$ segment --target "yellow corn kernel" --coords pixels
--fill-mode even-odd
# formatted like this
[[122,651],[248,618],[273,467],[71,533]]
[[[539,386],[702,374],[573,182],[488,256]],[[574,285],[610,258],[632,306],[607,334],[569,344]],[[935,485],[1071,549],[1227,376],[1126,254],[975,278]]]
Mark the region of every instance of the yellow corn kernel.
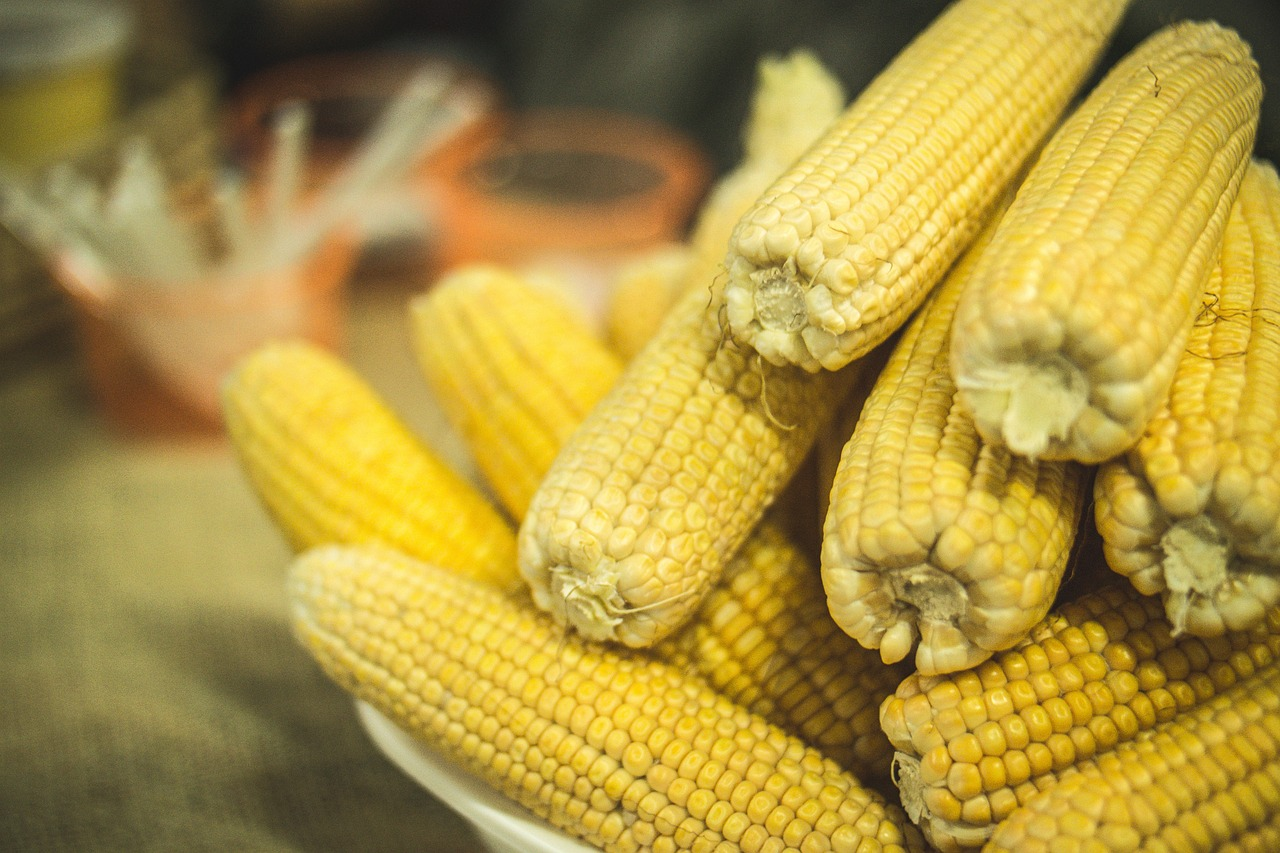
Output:
[[[934,845],[945,852],[980,847],[996,825],[1037,791],[1049,787],[1082,762],[1150,733],[1153,728],[1222,694],[1240,681],[1252,678],[1280,657],[1280,608],[1271,608],[1264,625],[1210,639],[1184,635],[1175,637],[1158,599],[1140,595],[1129,584],[1117,583],[1058,607],[1026,640],[967,671],[940,676],[910,675],[881,707],[880,724],[895,749],[894,772],[904,806]],[[990,819],[970,821],[961,793],[983,798],[990,804]],[[995,772],[990,761],[981,773],[985,758],[999,760],[1004,773]],[[966,717],[952,724],[958,707],[965,707]],[[952,780],[964,781],[969,787],[957,791]],[[983,753],[978,762],[973,740]],[[977,777],[964,776],[975,765]]]
[[832,616],[844,631],[891,663],[905,659],[915,647],[915,667],[925,676],[966,669],[1021,640],[1048,613],[1065,570],[1082,512],[1086,481],[1083,467],[1070,462],[1038,462],[1011,454],[1006,447],[985,443],[958,404],[947,360],[953,310],[994,228],[994,220],[929,298],[896,345],[872,389],[836,469],[823,532],[821,569]]
[[[527,601],[379,547],[329,546],[307,552],[292,563],[288,587],[295,633],[332,680],[411,734],[554,825],[605,850],[712,848],[725,841],[743,850],[778,850],[782,833],[790,834],[797,849],[923,849],[918,834],[901,813],[818,751],[720,696],[700,679],[644,656],[623,654],[570,637]],[[812,818],[793,826],[796,812]],[[503,749],[486,749],[501,740]]]
[[541,479],[566,439],[617,379],[623,367],[617,358],[590,332],[581,316],[558,294],[538,286],[509,269],[490,265],[469,265],[447,272],[430,290],[414,299],[410,306],[414,346],[420,368],[450,423],[464,438],[482,475],[514,519],[521,519]]
[[1202,705],[1182,713],[1138,741],[1117,747],[1114,751],[1078,765],[1072,774],[1033,796],[998,826],[985,850],[1014,852],[1158,849],[1202,853],[1255,843],[1268,835],[1275,837],[1274,827],[1280,811],[1280,666],[1274,663]]
[[952,333],[952,369],[963,405],[972,413],[984,438],[1030,457],[1100,462],[1120,454],[1135,443],[1163,400],[1201,303],[1201,296],[1254,140],[1261,96],[1260,74],[1247,45],[1232,31],[1211,23],[1183,22],[1158,31],[1123,57],[1053,136],[1026,177],[958,305]]
[[516,541],[508,522],[475,488],[435,455],[339,357],[314,345],[298,341],[267,344],[242,359],[225,381],[221,398],[227,430],[245,474],[270,515],[296,552],[327,543],[384,543],[414,556],[502,586],[520,582],[514,567]]
[[810,370],[835,369],[866,353],[900,326],[965,247],[1024,162],[1047,135],[1101,53],[1127,5],[1126,0],[960,0],[943,11],[852,103],[812,149],[773,183],[740,222],[729,245],[726,320],[735,337],[774,363],[794,363]]
[[812,744],[865,781],[886,782],[893,751],[879,724],[879,707],[909,672],[908,667],[883,665],[876,654],[865,649],[839,630],[827,613],[825,597],[817,570],[776,526],[763,522],[733,559],[688,626],[654,647],[653,652],[664,661],[700,672],[722,694]]
[[1199,313],[1177,365],[1169,395],[1133,450],[1101,466],[1095,486],[1097,527],[1103,536],[1108,563],[1146,595],[1162,594],[1174,628],[1205,636],[1252,627],[1280,597],[1280,375],[1275,368],[1280,359],[1280,181],[1272,165],[1255,160],[1245,173]]
[[771,366],[721,336],[716,285],[711,294],[691,290],[675,307],[649,345],[627,367],[619,381],[590,414],[553,463],[531,503],[519,533],[519,564],[539,606],[589,638],[615,640],[633,647],[650,646],[685,623],[804,458],[819,430],[857,374],[857,368],[815,375],[792,368]]

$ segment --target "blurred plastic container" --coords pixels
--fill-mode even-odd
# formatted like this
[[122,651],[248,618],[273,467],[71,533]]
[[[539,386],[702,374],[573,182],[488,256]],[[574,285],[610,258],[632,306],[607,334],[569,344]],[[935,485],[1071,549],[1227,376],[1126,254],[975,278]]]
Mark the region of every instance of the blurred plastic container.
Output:
[[607,299],[607,286],[620,263],[637,252],[682,239],[712,175],[708,157],[693,141],[669,126],[640,117],[612,112],[567,108],[496,114],[458,137],[427,162],[421,177],[436,208],[437,231],[433,257],[441,271],[465,262],[490,261],[561,274],[588,314],[598,318]]
[[31,168],[71,151],[104,129],[117,115],[121,98],[124,57],[130,34],[131,19],[124,5],[106,0],[3,0],[0,4],[0,159],[20,168]]
[[109,281],[67,256],[55,263],[54,277],[71,298],[91,390],[106,419],[127,433],[152,437],[182,434],[215,434],[221,430],[219,386],[225,374],[241,356],[269,340],[300,336],[332,349],[339,348],[345,335],[346,285],[355,255],[355,243],[347,233],[333,232],[307,254],[276,268],[192,282]]
[[[464,98],[479,118],[496,108],[502,99],[496,83],[476,69],[454,59],[425,52],[388,50],[344,53],[304,57],[264,69],[245,81],[228,99],[228,136],[233,153],[252,175],[267,161],[271,146],[272,124],[280,108],[293,101],[306,104],[312,115],[305,186],[313,189],[332,179],[357,150],[380,115],[414,73],[429,69],[454,76],[450,94]],[[359,212],[363,258],[390,267],[420,261],[430,235],[429,206],[415,182],[403,182],[390,191],[379,194]]]

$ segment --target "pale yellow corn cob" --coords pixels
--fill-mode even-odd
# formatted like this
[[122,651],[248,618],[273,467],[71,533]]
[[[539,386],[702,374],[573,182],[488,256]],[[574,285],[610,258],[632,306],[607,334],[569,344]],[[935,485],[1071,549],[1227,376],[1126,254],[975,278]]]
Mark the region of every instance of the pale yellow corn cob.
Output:
[[740,222],[729,245],[726,319],[735,337],[775,363],[795,363],[809,370],[833,369],[861,356],[898,328],[963,250],[1022,165],[1050,131],[1099,56],[1128,3],[1123,0],[957,0],[910,43],[852,103],[818,143],[772,185]]
[[945,851],[973,849],[986,842],[996,824],[1074,765],[1136,738],[1178,713],[1203,703],[1280,657],[1280,609],[1272,608],[1262,626],[1213,638],[1174,637],[1159,600],[1142,596],[1122,582],[1059,607],[1025,641],[970,670],[944,676],[909,676],[881,707],[881,725],[896,750],[894,772],[904,805],[934,845]]
[[968,668],[1021,640],[1048,612],[1065,570],[1086,495],[1085,469],[1073,463],[1032,461],[981,440],[971,420],[959,409],[948,363],[948,343],[953,309],[994,229],[994,220],[930,297],[900,339],[872,390],[834,475],[823,534],[821,569],[832,615],[844,631],[868,648],[878,648],[885,662],[901,661],[915,649],[915,667],[925,675]]
[[612,639],[634,647],[650,646],[685,623],[807,453],[814,436],[856,374],[856,369],[820,375],[765,364],[753,353],[723,340],[716,315],[717,293],[690,291],[668,316],[652,341],[628,366],[618,383],[591,413],[554,462],[533,499],[519,533],[519,564],[539,606],[591,639]]
[[687,286],[692,259],[691,246],[682,243],[665,244],[624,262],[613,277],[604,320],[605,336],[612,350],[625,361],[635,356],[653,335],[670,309],[680,298]]
[[897,851],[923,848],[918,835],[902,814],[821,753],[728,701],[698,678],[644,656],[623,654],[570,637],[527,601],[383,549],[329,546],[303,554],[290,568],[289,587],[295,633],[331,678],[416,738],[555,825],[608,851],[743,850]]
[[1101,466],[1095,488],[1097,525],[1104,538],[1108,563],[1145,594],[1162,594],[1174,628],[1205,636],[1249,627],[1262,618],[1266,608],[1280,601],[1280,369],[1280,179],[1272,165],[1255,161],[1247,171],[1225,232],[1222,250],[1208,282],[1201,311],[1176,367],[1169,396],[1132,451]]
[[[620,287],[610,311],[613,321],[630,342],[621,352],[629,359],[654,334],[663,315],[686,289],[707,289],[708,283],[723,275],[724,250],[739,219],[788,165],[798,158],[840,114],[846,98],[842,85],[809,50],[798,49],[785,56],[765,56],[758,62],[756,83],[743,132],[744,156],[740,162],[713,185],[697,214],[686,251],[683,277],[669,288],[657,285],[654,302],[640,306],[633,289],[645,286],[630,279]],[[675,263],[663,261],[659,271],[671,271]]]
[[1131,447],[1165,397],[1191,326],[1254,140],[1261,95],[1259,72],[1247,46],[1234,32],[1212,23],[1184,22],[1156,32],[1119,61],[1051,139],[1023,183],[957,309],[952,346],[952,370],[964,404],[973,413],[983,437],[1031,457],[1101,462]]
[[[865,780],[886,781],[892,751],[879,726],[878,707],[907,673],[903,667],[889,667],[840,631],[830,619],[817,570],[777,528],[763,523],[728,563],[725,572],[686,627],[654,648],[657,657],[702,675],[730,699],[807,740]],[[511,472],[503,465],[494,472],[531,485],[518,489],[495,487],[512,517],[523,517],[533,487],[549,468],[555,454],[606,390],[604,379],[622,370],[577,315],[560,310],[556,301],[513,274],[490,270],[449,276],[413,303],[416,337],[423,366],[443,410],[465,435],[475,458],[519,459],[525,470]],[[522,316],[540,329],[514,322]],[[591,366],[591,377],[577,375]]]
[[414,556],[498,585],[517,585],[514,533],[505,518],[470,484],[431,451],[348,365],[335,355],[310,343],[294,341],[267,344],[243,358],[224,383],[222,398],[226,427],[245,474],[278,527],[296,552],[325,543],[384,543]]
[[711,685],[732,700],[804,739],[866,782],[887,783],[893,751],[879,724],[879,707],[910,671],[908,667],[886,665],[839,630],[827,613],[824,592],[815,566],[772,524],[762,523],[733,559],[688,626],[654,647],[654,654],[673,665],[702,674]]
[[468,444],[480,472],[515,520],[522,518],[533,492],[568,436],[617,379],[623,367],[618,359],[586,326],[582,317],[557,293],[539,287],[510,269],[491,265],[469,265],[452,270],[410,304],[412,338],[419,365],[449,421]]
[[1238,842],[1248,846],[1262,840],[1258,834],[1274,836],[1274,826],[1280,811],[1280,665],[1272,664],[1202,705],[1179,715],[1145,737],[1079,766],[1072,774],[1031,799],[1000,825],[985,849],[994,853],[1083,853],[1087,851],[1166,850],[1181,853],[1213,853]]

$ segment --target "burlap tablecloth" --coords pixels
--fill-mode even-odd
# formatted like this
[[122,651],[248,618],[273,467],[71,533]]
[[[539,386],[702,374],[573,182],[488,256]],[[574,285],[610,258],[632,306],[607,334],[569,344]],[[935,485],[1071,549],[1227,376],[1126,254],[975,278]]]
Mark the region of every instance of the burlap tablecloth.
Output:
[[[463,851],[480,849],[466,825],[383,758],[361,730],[349,698],[324,677],[289,632],[283,582],[289,552],[256,501],[226,445],[128,440],[110,431],[92,409],[74,350],[6,378],[0,386],[0,785],[0,851]],[[420,429],[437,423],[408,348],[400,293],[356,294],[349,357]]]

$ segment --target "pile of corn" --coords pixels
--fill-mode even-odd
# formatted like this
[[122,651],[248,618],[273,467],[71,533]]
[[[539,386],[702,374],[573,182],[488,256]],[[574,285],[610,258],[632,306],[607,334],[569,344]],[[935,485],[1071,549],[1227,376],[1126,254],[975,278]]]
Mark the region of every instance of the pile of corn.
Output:
[[807,52],[762,61],[741,164],[711,191],[687,243],[642,259],[619,275],[605,342],[559,297],[509,269],[478,265],[449,271],[409,306],[422,375],[473,454],[485,491],[455,474],[336,356],[301,343],[274,343],[247,357],[225,384],[225,419],[249,480],[296,551],[288,584],[296,634],[335,682],[552,824],[605,850],[1280,850],[1280,192],[1276,169],[1252,157],[1262,86],[1247,44],[1218,24],[1181,22],[1157,32],[1081,91],[1125,10],[1126,0],[957,0],[850,103],[827,71]]

